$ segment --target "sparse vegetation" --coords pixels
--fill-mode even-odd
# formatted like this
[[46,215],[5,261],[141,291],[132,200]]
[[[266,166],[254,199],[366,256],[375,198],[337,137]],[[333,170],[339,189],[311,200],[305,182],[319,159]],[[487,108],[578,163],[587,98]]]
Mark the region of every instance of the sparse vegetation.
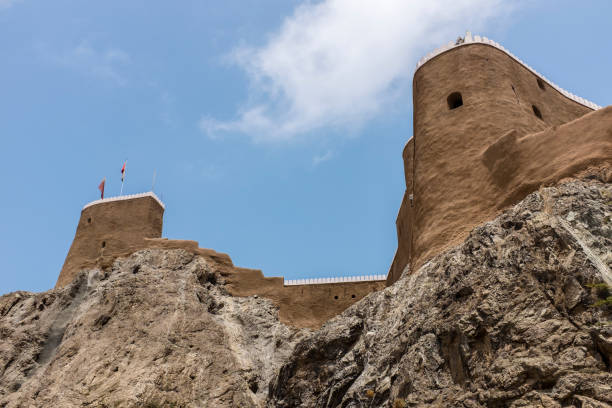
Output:
[[591,305],[593,307],[612,307],[612,297],[611,290],[610,286],[604,283],[598,283],[596,284],[587,284],[586,286],[590,288],[595,290],[596,294],[599,298],[596,302]]

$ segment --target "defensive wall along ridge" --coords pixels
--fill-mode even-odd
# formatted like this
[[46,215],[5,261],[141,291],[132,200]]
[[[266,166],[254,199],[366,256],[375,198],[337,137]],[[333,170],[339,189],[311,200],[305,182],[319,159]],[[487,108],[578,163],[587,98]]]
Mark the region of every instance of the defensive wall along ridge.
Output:
[[81,270],[91,268],[109,268],[115,259],[145,248],[182,249],[213,261],[225,281],[227,290],[234,296],[247,296],[258,295],[272,300],[279,308],[279,318],[285,323],[300,327],[316,328],[368,294],[385,286],[386,275],[287,280],[282,277],[265,277],[260,270],[235,267],[229,255],[200,247],[196,241],[182,240],[169,240],[162,237],[164,204],[153,192],[108,198],[91,202],[83,207],[74,239],[55,287],[61,287],[70,283]]
[[602,108],[559,87],[539,74],[496,42],[468,33],[463,40],[447,45],[429,54],[418,63],[413,80],[413,136],[406,145],[403,154],[406,189],[396,221],[398,247],[388,275],[387,284],[395,282],[406,268],[415,270],[434,255],[461,242],[476,225],[493,218],[504,208],[519,201],[542,185],[550,184],[592,168],[609,178],[612,158],[612,107]]
[[237,296],[260,295],[278,304],[281,321],[299,327],[317,327],[368,294],[396,281],[405,270],[414,270],[438,253],[461,242],[476,225],[493,218],[503,208],[519,201],[539,187],[585,171],[596,171],[612,179],[612,107],[603,108],[563,90],[540,75],[498,44],[468,33],[464,39],[436,50],[419,61],[413,80],[414,131],[403,152],[406,188],[396,221],[398,246],[388,275],[371,275],[367,277],[285,280],[281,277],[266,277],[258,270],[235,267],[228,255],[200,247],[196,241],[161,239],[165,206],[153,192],[96,200],[83,207],[74,238],[56,285],[61,288],[71,282],[80,270],[93,267],[108,268],[116,258],[147,248],[179,248],[207,258],[216,264],[231,294]]

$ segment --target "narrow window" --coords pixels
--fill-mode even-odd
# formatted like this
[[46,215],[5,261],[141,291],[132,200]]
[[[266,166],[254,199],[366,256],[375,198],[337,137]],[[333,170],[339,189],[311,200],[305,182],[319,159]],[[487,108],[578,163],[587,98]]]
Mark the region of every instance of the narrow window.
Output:
[[537,83],[539,87],[541,90],[545,90],[546,89],[545,86],[544,82],[541,78],[537,78]]
[[334,295],[334,299],[337,300],[338,298],[337,294],[335,297]]
[[461,93],[457,92],[453,92],[447,97],[447,101],[449,110],[452,110],[459,107],[463,105],[462,97]]
[[103,248],[105,248],[106,244],[105,240],[104,242],[103,240],[101,246]]
[[511,85],[513,91],[515,95],[517,102],[517,103],[521,103],[520,102],[518,95],[514,86],[515,85]]
[[352,294],[351,297],[352,298],[354,299],[356,296],[355,294]]
[[533,113],[534,111],[535,116],[542,120],[543,120],[542,114],[541,113],[539,109],[534,105],[532,105]]
[[90,216],[87,220],[88,223],[91,223],[91,218]]

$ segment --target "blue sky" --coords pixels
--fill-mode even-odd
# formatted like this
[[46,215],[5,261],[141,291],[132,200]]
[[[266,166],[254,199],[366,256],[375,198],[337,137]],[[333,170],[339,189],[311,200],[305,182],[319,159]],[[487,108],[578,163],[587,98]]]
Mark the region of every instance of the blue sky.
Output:
[[600,105],[610,105],[612,61],[612,4],[608,1],[543,1],[445,0],[422,2],[383,0],[374,2],[341,0],[306,2],[285,0],[153,1],[0,0],[0,229],[0,294],[16,290],[42,291],[53,287],[73,237],[82,206],[98,197],[97,184],[107,177],[107,196],[119,194],[121,162],[129,159],[125,193],[149,191],[153,172],[157,171],[156,193],[166,202],[164,237],[197,240],[201,246],[230,254],[236,265],[262,269],[266,275],[298,278],[387,273],[396,245],[394,222],[404,191],[401,150],[412,134],[411,78],[416,61],[430,50],[463,34],[466,29],[494,39],[562,87]]

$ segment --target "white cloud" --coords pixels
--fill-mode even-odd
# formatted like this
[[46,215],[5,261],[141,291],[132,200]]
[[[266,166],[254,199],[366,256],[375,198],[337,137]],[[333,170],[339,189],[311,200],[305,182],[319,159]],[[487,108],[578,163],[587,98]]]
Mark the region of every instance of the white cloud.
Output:
[[84,41],[64,54],[54,58],[58,63],[80,71],[92,76],[112,81],[119,85],[125,85],[127,82],[126,78],[120,73],[121,67],[130,63],[130,56],[123,50],[116,48],[96,49],[88,41]]
[[262,47],[243,48],[232,51],[231,59],[247,73],[250,82],[252,94],[234,120],[221,121],[205,116],[200,122],[200,128],[212,138],[228,133],[248,134],[255,141],[291,140],[323,127],[344,128],[358,126],[382,111],[400,95],[406,95],[416,61],[425,53],[438,46],[455,39],[467,29],[478,32],[493,18],[508,13],[508,3],[501,0],[326,0],[316,3],[308,2],[298,7]]
[[313,158],[313,166],[315,167],[319,165],[321,163],[330,160],[333,156],[333,152],[329,150],[324,153],[325,154],[317,155]]

